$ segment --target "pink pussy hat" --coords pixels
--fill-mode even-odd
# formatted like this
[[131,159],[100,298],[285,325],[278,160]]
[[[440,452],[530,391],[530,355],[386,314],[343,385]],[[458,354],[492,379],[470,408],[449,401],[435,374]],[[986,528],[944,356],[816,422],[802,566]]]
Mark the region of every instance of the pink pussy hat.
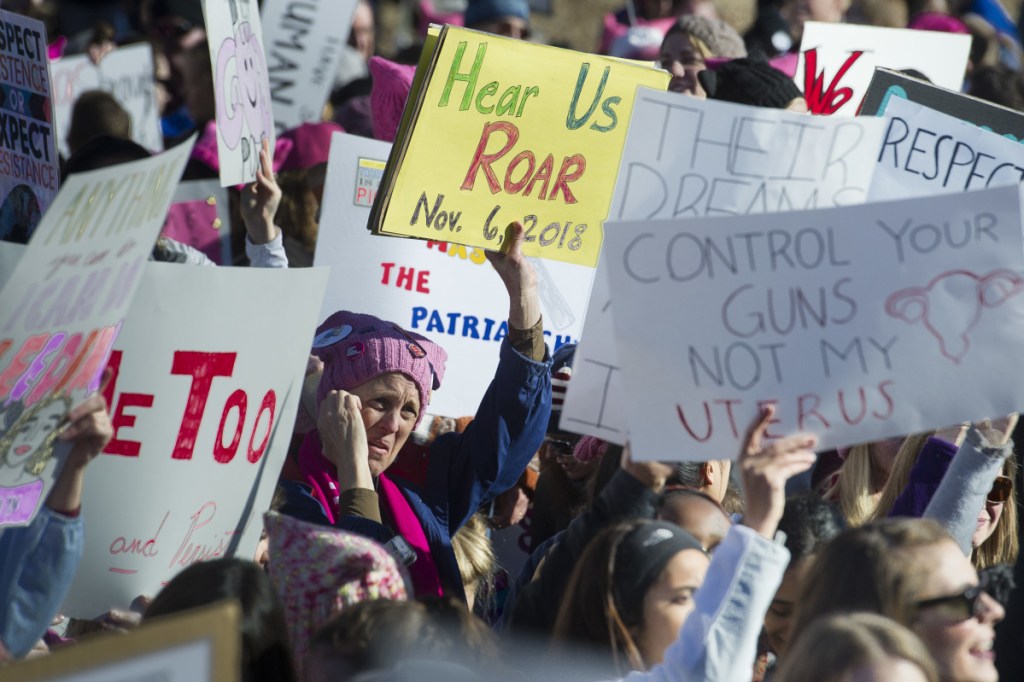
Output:
[[393,143],[399,126],[404,108],[410,92],[416,68],[415,66],[399,64],[374,55],[369,62],[369,68],[373,78],[373,82],[370,98],[374,135],[376,139]]
[[328,318],[318,329],[311,352],[325,363],[317,394],[318,406],[331,390],[349,390],[387,373],[396,372],[406,375],[416,384],[420,399],[420,409],[417,424],[426,412],[432,390],[440,388],[448,356],[443,348],[421,335],[407,331],[395,324],[367,314],[339,311]]
[[[304,170],[328,161],[332,135],[336,132],[344,132],[344,128],[336,123],[332,122],[318,122],[316,123],[306,123],[282,133],[277,139],[277,147],[274,161],[279,171]],[[290,147],[287,152],[282,154],[281,142],[290,141]]]

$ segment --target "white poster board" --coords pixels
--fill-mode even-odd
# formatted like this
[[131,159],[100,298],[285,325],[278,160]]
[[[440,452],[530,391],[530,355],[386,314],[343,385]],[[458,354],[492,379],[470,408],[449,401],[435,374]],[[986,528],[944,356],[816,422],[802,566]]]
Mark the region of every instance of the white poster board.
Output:
[[54,97],[54,116],[57,146],[65,157],[70,154],[67,138],[71,123],[74,104],[82,93],[94,90],[102,90],[112,95],[130,116],[132,137],[135,142],[152,151],[162,150],[164,145],[160,125],[152,51],[147,44],[120,47],[105,55],[98,66],[85,54],[65,57],[51,63]]
[[138,594],[154,595],[162,584],[193,562],[224,556],[252,558],[262,529],[261,515],[268,507],[288,448],[327,273],[321,269],[272,270],[249,268],[223,268],[147,263],[138,294],[109,363],[117,373],[107,389],[115,435],[102,456],[90,464],[83,502],[89,542],[62,613],[91,618],[113,607],[125,607]]
[[878,163],[869,195],[870,200],[879,201],[995,187],[1024,182],[1024,145],[904,98],[891,97],[881,118],[886,121],[886,130],[878,156]]
[[[455,417],[475,414],[496,366],[500,341],[507,335],[508,293],[481,249],[444,243],[376,236],[365,230],[370,210],[391,144],[342,133],[333,134],[314,265],[331,266],[332,272],[320,317],[321,321],[338,310],[369,312],[429,338],[441,345],[449,355],[443,386],[431,396],[430,413]],[[545,332],[550,350],[578,340],[594,272],[593,268],[548,260],[530,259],[538,273]]]
[[[1019,188],[1015,187],[798,213],[716,219],[622,223],[609,230],[607,258],[616,295],[614,323],[622,364],[633,455],[639,459],[700,460],[736,457],[745,431],[764,403],[774,403],[778,413],[767,433],[772,438],[803,430],[818,433],[822,450],[1018,411],[1022,402],[1015,378],[1024,368],[1024,271]],[[897,238],[890,227],[910,222],[911,228]],[[772,241],[789,244],[772,254]]]
[[0,69],[0,239],[26,243],[58,192],[60,170],[52,121],[52,88],[48,69],[46,29],[42,22],[0,9],[0,32],[5,38],[0,54],[4,68]]
[[[683,97],[644,89],[639,93],[628,133],[609,220],[678,218],[772,212],[783,210],[855,204],[865,201],[884,127],[866,117],[847,119],[812,118],[802,114]],[[598,267],[560,423],[564,430],[593,436],[624,445],[628,432],[622,387],[618,372],[620,365],[612,328],[612,297],[606,265],[604,257]]]
[[798,64],[794,80],[803,93],[812,113],[852,116],[856,114],[865,95],[876,67],[918,71],[935,85],[956,91],[962,87],[971,44],[971,35],[921,30],[888,28],[840,23],[806,22],[804,29]]
[[101,374],[131,304],[143,268],[164,221],[169,203],[192,147],[192,140],[162,154],[143,160],[70,176],[51,206],[0,292],[0,313],[0,526],[29,524],[56,479],[68,449],[65,443],[56,439],[57,429],[68,410],[98,388]]
[[270,88],[257,0],[203,0],[203,5],[213,73],[220,181],[225,187],[254,182],[259,164],[259,153],[263,139],[269,139],[272,154],[275,139]]
[[324,106],[330,94],[349,34],[351,20],[359,0],[338,0],[314,2],[295,2],[291,0],[267,0],[263,3],[262,20],[275,124],[278,133],[298,126],[303,123],[321,121]]

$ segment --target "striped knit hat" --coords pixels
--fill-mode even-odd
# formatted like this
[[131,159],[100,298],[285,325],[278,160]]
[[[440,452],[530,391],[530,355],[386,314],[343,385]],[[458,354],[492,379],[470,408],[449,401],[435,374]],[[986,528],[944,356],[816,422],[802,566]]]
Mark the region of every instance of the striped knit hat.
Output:
[[552,407],[547,432],[554,433],[564,431],[558,426],[564,404],[568,382],[571,377],[575,351],[577,343],[568,343],[559,347],[555,352],[552,358],[551,380],[552,386]]

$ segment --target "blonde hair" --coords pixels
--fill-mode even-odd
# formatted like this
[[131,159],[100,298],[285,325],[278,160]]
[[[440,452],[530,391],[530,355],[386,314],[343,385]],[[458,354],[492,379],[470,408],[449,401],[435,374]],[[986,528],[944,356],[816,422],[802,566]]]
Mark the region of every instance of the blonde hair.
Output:
[[[972,552],[972,561],[978,570],[1002,563],[1015,564],[1019,551],[1019,537],[1017,533],[1017,503],[1016,484],[1017,464],[1014,456],[1005,460],[1001,473],[1011,479],[1011,495],[1004,504],[1003,512],[992,535]],[[894,462],[893,467],[878,504],[872,516],[872,520],[886,518],[894,507],[896,500],[909,484],[911,473],[928,438],[932,436],[934,432],[927,432],[908,437],[901,447]]]
[[872,520],[886,518],[892,510],[897,499],[909,484],[912,471],[928,439],[935,434],[930,431],[908,436],[899,449],[895,459],[888,479],[882,490],[881,496],[871,516]]
[[864,443],[851,448],[834,484],[823,494],[825,498],[836,502],[849,526],[859,526],[886,515],[909,480],[909,476],[921,448],[933,432],[924,432],[907,436],[901,445],[888,478],[877,502],[872,499],[872,482],[875,466],[872,450],[875,443]]
[[480,513],[475,513],[458,531],[452,538],[452,546],[467,595],[475,594],[483,581],[491,577],[496,571],[497,562],[491,541],[487,533],[487,522]]
[[859,444],[851,448],[832,487],[827,490],[824,497],[830,500],[835,500],[849,526],[861,526],[870,519],[874,507],[870,498],[872,463],[870,444]]
[[1003,512],[992,535],[972,552],[972,561],[978,570],[1002,563],[1015,564],[1019,553],[1019,542],[1017,516],[1017,494],[1016,490],[1017,464],[1015,457],[1011,456],[1005,460],[1001,474],[1009,477],[1011,481],[1011,494],[1004,504]]
[[924,643],[909,629],[885,617],[870,613],[852,613],[821,617],[813,622],[795,642],[788,655],[784,658],[774,679],[778,682],[836,682],[847,679],[850,674],[865,666],[892,658],[905,660],[917,666],[929,682],[938,682],[938,673],[934,662]]
[[716,57],[715,55],[708,45],[701,39],[689,32],[683,31],[683,33],[690,41],[694,48],[701,56],[705,60]]

